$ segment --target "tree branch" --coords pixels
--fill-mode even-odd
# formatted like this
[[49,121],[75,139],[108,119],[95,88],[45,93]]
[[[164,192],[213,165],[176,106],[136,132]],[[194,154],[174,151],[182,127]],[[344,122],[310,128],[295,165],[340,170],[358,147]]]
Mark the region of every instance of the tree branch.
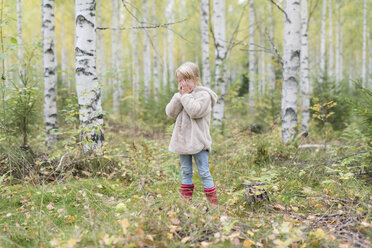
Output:
[[184,19],[182,20],[170,23],[158,24],[154,24],[146,26],[142,26],[124,27],[117,28],[109,27],[97,27],[97,29],[102,30],[109,30],[107,29],[114,30],[122,30],[139,29],[146,29],[159,28],[163,28],[172,25],[184,22],[189,19]]
[[286,20],[290,23],[291,23],[290,19],[288,17],[287,13],[275,2],[273,1],[275,0],[268,0],[277,7],[280,11],[284,13]]
[[265,28],[265,31],[269,41],[276,55],[276,56],[280,62],[283,67],[284,62],[281,56],[279,51],[275,45],[272,38],[270,36],[268,32],[267,28]]

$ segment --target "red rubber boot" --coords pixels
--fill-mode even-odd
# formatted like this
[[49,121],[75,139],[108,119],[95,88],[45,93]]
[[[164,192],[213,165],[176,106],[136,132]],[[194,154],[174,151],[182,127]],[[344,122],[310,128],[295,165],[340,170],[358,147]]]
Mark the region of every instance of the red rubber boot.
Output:
[[181,193],[182,197],[183,197],[190,201],[192,200],[192,196],[194,188],[195,187],[194,184],[181,184]]
[[217,197],[216,186],[214,186],[210,188],[204,188],[204,189],[208,202],[211,204],[218,206],[218,201]]

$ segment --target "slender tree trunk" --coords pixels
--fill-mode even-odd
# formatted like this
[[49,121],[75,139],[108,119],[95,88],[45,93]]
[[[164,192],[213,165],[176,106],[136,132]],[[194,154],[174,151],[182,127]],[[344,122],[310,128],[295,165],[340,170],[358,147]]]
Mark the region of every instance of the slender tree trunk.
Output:
[[165,86],[169,86],[168,81],[168,72],[167,55],[167,40],[165,37],[163,43],[164,43],[163,48],[163,78],[162,89],[164,92]]
[[310,82],[309,73],[309,69],[308,46],[308,9],[307,0],[301,0],[301,38],[300,69],[300,89],[302,104],[302,117],[301,121],[302,123],[301,127],[301,131],[307,134],[309,129],[310,114],[309,111],[310,102],[309,87]]
[[364,0],[364,4],[363,8],[364,12],[363,19],[363,49],[362,68],[362,85],[364,88],[367,87],[367,57],[366,59],[367,51],[367,0]]
[[120,93],[119,89],[118,70],[119,67],[118,62],[119,57],[118,50],[119,42],[117,29],[119,25],[118,20],[118,12],[119,0],[112,0],[112,27],[116,28],[111,30],[111,34],[112,32],[112,72],[113,70],[112,80],[113,92],[112,90],[113,96],[113,111],[115,115],[118,115],[120,112],[119,97]]
[[56,70],[57,64],[55,52],[55,45],[54,4],[54,0],[43,0],[42,5],[42,26],[43,48],[43,57],[44,79],[44,118],[46,129],[47,134],[46,141],[46,145],[49,147],[56,143],[57,139],[57,134],[56,132],[58,127],[57,122],[57,106],[56,102],[57,90],[57,77]]
[[[117,74],[118,87],[117,89],[119,93],[119,110],[120,118],[122,118],[121,112],[120,109],[120,104],[122,100],[123,90],[122,83],[124,80],[124,72],[123,68],[124,66],[124,62],[123,57],[124,59],[122,40],[122,30],[118,28],[117,33],[117,41],[118,39],[117,46],[117,70],[116,68]],[[122,5],[121,0],[118,0],[118,12],[117,10],[118,27],[119,27],[123,26],[124,22],[124,18],[122,9]]]
[[213,16],[214,26],[215,53],[216,54],[215,63],[215,82],[216,80],[215,88],[219,97],[219,98],[214,108],[213,117],[213,124],[217,126],[221,126],[224,115],[224,98],[226,90],[226,84],[225,77],[226,67],[224,61],[227,52],[226,47],[226,32],[225,9],[225,0],[214,0],[213,4],[214,4],[213,10],[214,10]]
[[332,0],[329,0],[329,39],[329,47],[328,52],[329,56],[328,63],[328,73],[329,77],[333,77],[334,73],[333,72],[334,61],[333,56],[334,58],[333,47],[333,17],[332,13],[333,11],[332,4]]
[[[150,39],[148,31],[148,30],[144,29],[143,30],[143,56],[144,76],[144,87],[146,99],[150,96],[151,90],[151,60]],[[143,3],[142,10],[144,16],[143,17],[143,22],[147,23],[149,15],[148,12],[149,7],[148,0],[143,0],[142,3]]]
[[249,102],[250,112],[253,113],[255,101],[256,87],[256,74],[255,55],[255,51],[254,53],[255,48],[254,43],[255,43],[254,39],[255,27],[254,4],[254,0],[248,0],[250,1],[249,8]]
[[[134,95],[135,99],[137,99],[138,89],[139,91],[140,73],[140,67],[138,59],[139,59],[138,46],[138,32],[135,28],[130,31],[131,38],[132,62],[132,91]],[[136,25],[136,21],[134,19],[131,25],[135,26]],[[133,15],[136,16],[136,11],[135,8],[133,11]]]
[[61,78],[64,85],[66,85],[70,90],[70,80],[68,80],[67,58],[65,39],[65,32],[64,19],[64,15],[63,4],[60,5],[61,17],[61,60]]
[[[22,9],[21,0],[17,0],[17,22],[18,44],[18,59],[19,73],[22,74],[23,74],[23,70],[22,66],[23,62],[23,53],[24,53],[23,49],[23,45],[22,28]],[[20,85],[22,85],[22,82],[20,82]]]
[[[340,20],[336,14],[335,29],[335,37],[336,41],[335,46],[335,74],[336,84],[338,87],[340,80]],[[336,1],[335,5],[335,9],[337,13],[339,10],[340,4],[339,6],[339,1]]]
[[[169,80],[170,90],[173,91],[176,89],[175,78],[175,74],[174,55],[174,35],[173,31],[168,29],[168,55],[169,75]],[[174,0],[170,0],[167,9],[168,22],[173,22],[174,20],[174,13],[173,15],[174,7]],[[173,28],[172,26],[171,29]]]
[[370,34],[370,32],[368,35],[369,39],[368,37],[369,45],[369,78],[368,76],[369,80],[369,83],[368,88],[371,89],[372,87],[372,38]]
[[[275,58],[274,56],[270,56],[270,57],[268,65],[268,74],[270,85],[270,90],[273,91],[275,90],[276,86],[275,78],[276,80],[275,73],[275,68],[274,66]],[[270,4],[270,17],[269,15],[270,23],[270,35],[273,40],[275,36],[275,34],[274,36],[275,26],[273,15],[273,11],[274,5],[272,4]]]
[[[102,32],[101,30],[97,30],[97,72],[99,79],[99,83],[103,83],[104,74],[106,70],[105,67],[105,55],[103,37]],[[97,10],[97,26],[100,27],[102,26],[101,9],[101,0],[97,0],[96,6]]]
[[324,81],[324,78],[326,74],[325,62],[326,50],[325,51],[326,46],[326,42],[325,38],[326,34],[326,22],[327,0],[323,0],[322,16],[321,23],[321,28],[320,47],[320,70],[319,81],[322,82]]
[[75,0],[75,69],[76,85],[80,109],[79,116],[81,128],[81,138],[85,152],[93,151],[96,149],[100,151],[104,141],[103,124],[103,116],[101,102],[101,89],[98,82],[96,67],[96,29],[95,10],[96,4],[95,0]]
[[210,72],[209,53],[209,0],[201,0],[200,5],[201,27],[201,37],[202,59],[202,81],[205,86],[210,87],[211,87],[211,76]]
[[[153,43],[154,47],[153,52],[153,75],[154,89],[154,93],[156,101],[158,101],[159,91],[160,90],[159,65],[158,60],[159,60],[157,52],[158,48],[157,43],[157,29],[153,29]],[[152,7],[153,13],[152,11],[153,17],[152,15],[153,23],[157,23],[156,16],[156,1],[154,0],[152,0]]]
[[288,16],[284,23],[284,38],[283,61],[284,59],[283,74],[282,99],[282,108],[281,112],[282,120],[282,136],[284,143],[286,143],[293,140],[296,134],[297,118],[297,85],[299,80],[300,54],[300,4],[299,0],[287,0],[284,8]]

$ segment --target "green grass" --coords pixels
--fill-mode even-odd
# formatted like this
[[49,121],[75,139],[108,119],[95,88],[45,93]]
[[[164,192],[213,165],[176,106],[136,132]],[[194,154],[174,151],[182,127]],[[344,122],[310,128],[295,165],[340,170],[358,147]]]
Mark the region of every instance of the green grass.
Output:
[[[118,168],[112,174],[105,176],[93,175],[89,178],[67,177],[64,181],[33,185],[29,183],[9,185],[4,182],[0,190],[0,247],[186,247],[198,245],[216,247],[252,246],[285,247],[294,243],[304,247],[338,247],[344,240],[331,231],[331,227],[338,225],[332,218],[326,226],[319,216],[344,213],[339,219],[351,217],[358,221],[348,228],[350,234],[354,230],[359,230],[364,236],[364,240],[371,240],[372,231],[371,197],[372,187],[364,183],[371,178],[362,179],[355,177],[353,173],[359,168],[369,166],[370,153],[359,155],[352,159],[342,161],[333,165],[321,165],[310,162],[293,162],[293,160],[326,159],[338,154],[338,150],[301,151],[292,146],[283,146],[280,141],[279,130],[275,129],[272,133],[255,136],[239,133],[226,138],[219,136],[214,137],[213,151],[209,158],[212,174],[217,186],[220,205],[219,209],[210,208],[204,196],[202,182],[194,172],[195,193],[191,204],[181,199],[179,191],[180,177],[180,169],[178,156],[167,152],[168,138],[154,140],[150,139],[134,138],[125,142],[119,141],[108,150],[108,157],[123,153],[128,157],[120,157]],[[270,202],[259,203],[253,206],[245,201],[243,183],[263,182],[270,198]],[[351,146],[349,150],[342,150],[343,154],[351,153],[355,147]],[[294,195],[307,195],[307,197],[298,197]],[[358,166],[351,168],[350,164]]]

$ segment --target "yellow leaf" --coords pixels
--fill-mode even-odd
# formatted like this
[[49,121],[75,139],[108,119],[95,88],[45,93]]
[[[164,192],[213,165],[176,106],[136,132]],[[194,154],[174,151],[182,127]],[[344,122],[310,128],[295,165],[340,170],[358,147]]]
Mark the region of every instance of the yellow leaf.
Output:
[[184,243],[185,243],[191,239],[191,237],[189,236],[182,238],[181,242]]
[[325,234],[325,233],[322,229],[318,228],[315,232],[316,233],[314,233],[317,239],[321,239],[324,238]]
[[245,248],[249,248],[254,244],[256,244],[251,240],[245,240],[243,243],[243,247]]

